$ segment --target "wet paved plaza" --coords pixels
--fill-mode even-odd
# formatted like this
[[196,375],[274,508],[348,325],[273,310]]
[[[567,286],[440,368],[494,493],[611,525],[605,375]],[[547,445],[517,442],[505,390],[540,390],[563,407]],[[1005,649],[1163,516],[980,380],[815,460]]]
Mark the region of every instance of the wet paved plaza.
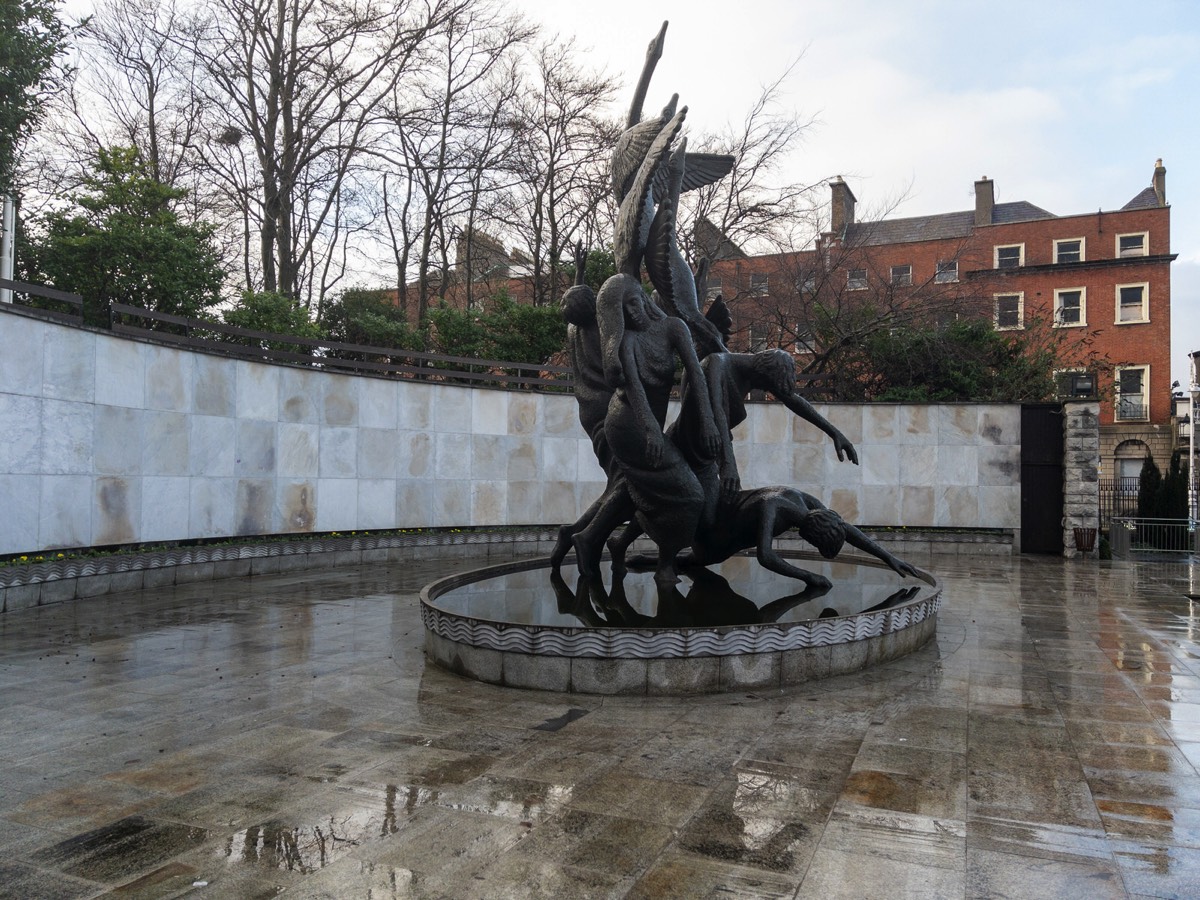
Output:
[[934,570],[946,586],[937,638],[917,654],[869,671],[783,691],[673,699],[556,695],[475,684],[426,665],[416,594],[421,584],[464,565],[458,558],[219,581],[107,597],[0,615],[0,897],[542,897],[1200,897],[1200,608],[1186,598],[1200,582],[1186,566],[981,558],[911,560]]

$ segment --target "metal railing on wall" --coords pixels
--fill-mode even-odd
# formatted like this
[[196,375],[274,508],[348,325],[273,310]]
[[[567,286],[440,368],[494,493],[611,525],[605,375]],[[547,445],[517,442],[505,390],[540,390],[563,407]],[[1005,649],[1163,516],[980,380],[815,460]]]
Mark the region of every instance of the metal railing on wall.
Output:
[[[483,359],[351,343],[250,330],[211,320],[193,319],[113,302],[108,308],[105,324],[113,333],[197,351],[241,359],[304,367],[323,371],[531,391],[570,392],[573,388],[572,369],[567,365]],[[84,324],[82,297],[31,283],[0,280],[0,286],[13,290],[15,303],[24,313],[70,325]],[[834,383],[831,375],[798,375],[798,388],[808,397],[825,394]],[[764,399],[752,393],[750,400]]]

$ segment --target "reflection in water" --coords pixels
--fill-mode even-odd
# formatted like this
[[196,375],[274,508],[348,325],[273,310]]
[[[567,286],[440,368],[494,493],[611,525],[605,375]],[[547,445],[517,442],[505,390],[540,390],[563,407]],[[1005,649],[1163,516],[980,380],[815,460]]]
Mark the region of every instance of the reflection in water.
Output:
[[[649,615],[639,612],[626,598],[625,577],[614,577],[611,590],[607,590],[601,578],[580,576],[575,590],[571,589],[557,570],[550,575],[560,613],[574,616],[589,627],[655,628],[714,627],[778,622],[783,615],[804,604],[810,604],[829,593],[830,587],[809,587],[760,606],[734,589],[725,577],[705,569],[693,569],[686,573],[693,583],[686,596],[677,585],[663,586],[656,583],[657,597],[656,611]],[[814,605],[808,618],[824,618],[880,610],[903,603],[916,595],[918,586],[909,586],[897,590],[869,608],[840,609],[836,606]]]
[[773,623],[786,624],[879,610],[920,599],[933,589],[925,583],[906,582],[884,567],[840,561],[811,560],[804,556],[804,564],[833,583],[827,588],[808,587],[766,569],[751,557],[734,557],[717,566],[682,570],[682,582],[663,588],[654,580],[652,571],[612,575],[607,565],[598,580],[580,577],[575,567],[565,566],[558,573],[537,566],[490,576],[484,569],[477,579],[437,594],[431,604],[443,612],[489,622],[545,627],[664,628],[708,628]]

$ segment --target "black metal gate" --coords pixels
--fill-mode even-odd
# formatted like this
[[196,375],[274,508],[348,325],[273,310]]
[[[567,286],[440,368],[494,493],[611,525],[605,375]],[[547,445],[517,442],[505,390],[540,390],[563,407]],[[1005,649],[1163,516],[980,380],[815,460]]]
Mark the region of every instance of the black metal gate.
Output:
[[1063,492],[1064,422],[1062,406],[1058,404],[1029,404],[1021,407],[1021,552],[1061,555],[1064,549],[1063,532],[1064,497]]

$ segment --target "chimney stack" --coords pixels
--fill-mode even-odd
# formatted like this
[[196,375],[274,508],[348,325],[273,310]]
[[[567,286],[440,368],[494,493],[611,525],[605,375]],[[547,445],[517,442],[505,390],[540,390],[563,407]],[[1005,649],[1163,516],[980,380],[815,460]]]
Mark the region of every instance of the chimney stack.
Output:
[[1166,171],[1161,158],[1156,160],[1152,183],[1155,191],[1158,205],[1162,207],[1167,205],[1165,183],[1166,175]]
[[994,206],[994,183],[985,175],[975,182],[975,226],[992,225]]
[[832,204],[831,219],[831,230],[835,236],[839,238],[843,236],[847,227],[854,224],[856,199],[849,187],[839,174],[830,184]]

